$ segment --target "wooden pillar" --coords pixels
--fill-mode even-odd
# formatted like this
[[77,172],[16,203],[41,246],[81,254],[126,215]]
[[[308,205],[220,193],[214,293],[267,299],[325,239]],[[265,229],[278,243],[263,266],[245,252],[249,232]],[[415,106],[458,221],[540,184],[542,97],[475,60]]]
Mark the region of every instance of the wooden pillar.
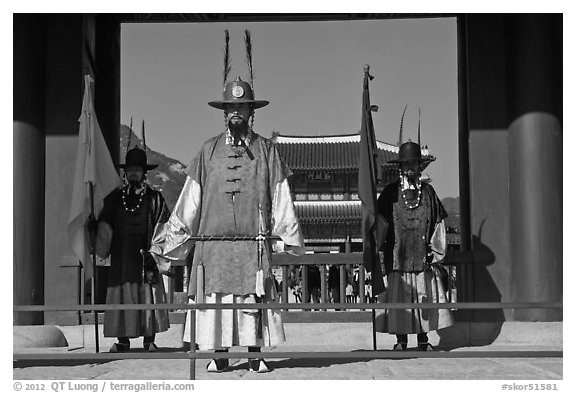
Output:
[[[45,203],[45,278],[45,305],[64,304],[75,305],[79,303],[78,295],[80,290],[77,286],[80,263],[73,250],[66,230],[69,218],[78,143],[79,119],[81,113],[84,83],[83,52],[84,16],[80,14],[48,14],[47,19],[46,40],[47,64],[45,69],[46,77],[46,108]],[[78,324],[78,313],[67,311],[45,312],[45,324]]]
[[[467,31],[466,16],[460,16],[457,21],[458,47],[458,98],[459,102],[458,109],[458,141],[459,173],[460,227],[460,251],[469,252],[472,244],[471,227],[470,190],[470,161],[469,143],[470,137],[468,111],[468,68]],[[456,267],[458,276],[457,287],[458,301],[465,302],[473,301],[474,297],[474,269],[468,264],[462,264]],[[470,310],[460,310],[465,314],[470,314]],[[470,321],[470,315],[466,318]]]
[[[562,172],[562,14],[522,14],[508,16],[507,66],[509,98],[508,102],[511,244],[512,262],[512,295],[515,302],[543,302],[562,301]],[[532,310],[514,310],[514,319],[536,321],[562,320],[562,311],[542,309]]]
[[[94,56],[96,69],[95,82],[95,107],[101,129],[113,161],[116,165],[125,159],[120,156],[120,22],[114,14],[97,14],[95,20],[95,51]],[[105,303],[106,291],[109,267],[99,267],[98,272],[98,303]]]
[[[45,69],[46,65],[45,20],[41,15],[14,14],[14,32],[13,61],[14,65],[13,84],[13,234],[13,301],[15,305],[36,305],[44,303],[44,193],[45,119]],[[43,313],[14,313],[13,325],[43,324]]]

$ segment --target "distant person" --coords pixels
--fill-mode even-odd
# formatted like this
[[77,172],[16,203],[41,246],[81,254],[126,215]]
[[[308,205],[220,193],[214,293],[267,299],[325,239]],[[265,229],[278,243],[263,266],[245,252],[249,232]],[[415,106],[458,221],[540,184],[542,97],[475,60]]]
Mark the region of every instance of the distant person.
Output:
[[[328,271],[328,286],[330,297],[330,301],[333,303],[341,303],[340,294],[340,272],[339,265],[331,265]],[[339,309],[335,310],[339,312]]]
[[[118,166],[124,170],[125,186],[112,191],[104,200],[104,205],[97,220],[91,217],[88,224],[88,231],[96,231],[96,254],[103,258],[111,254],[111,263],[108,276],[106,304],[149,304],[166,303],[166,295],[161,275],[154,259],[148,252],[140,253],[149,249],[154,231],[157,226],[167,221],[170,213],[161,192],[152,189],[146,182],[146,172],[158,166],[148,164],[145,150],[136,147],[127,152],[124,164]],[[118,337],[118,342],[112,345],[110,352],[127,352],[130,348],[130,338],[143,337],[143,346],[146,351],[156,352],[155,334],[169,329],[168,310],[107,310],[104,316],[104,337]]]
[[319,267],[315,265],[308,265],[308,285],[309,299],[306,300],[312,303],[320,303],[321,280],[321,276]]
[[[387,186],[380,195],[377,202],[377,213],[382,215],[388,224],[387,234],[383,242],[384,264],[388,288],[383,296],[385,302],[418,303],[446,303],[445,291],[436,265],[441,263],[445,255],[446,247],[446,234],[444,220],[447,215],[435,191],[431,185],[421,180],[421,172],[434,157],[422,157],[420,144],[409,141],[400,145],[398,159],[389,162],[400,164],[400,176],[399,180]],[[408,342],[408,334],[416,334],[418,347],[421,351],[431,351],[435,349],[428,341],[427,332],[451,326],[454,322],[449,309],[389,309],[378,316],[376,325],[377,331],[395,334],[397,339],[394,350],[406,350]],[[402,141],[402,127],[399,134]]]
[[302,288],[300,284],[301,283],[299,283],[295,285],[293,290],[293,294],[295,298],[296,303],[302,303]]
[[282,302],[282,281],[277,280],[275,276],[274,275],[274,280],[276,288],[276,291],[278,295],[278,301],[281,302]]
[[351,283],[347,283],[345,291],[346,295],[346,302],[349,303],[353,303],[353,287]]
[[359,301],[358,297],[360,293],[359,278],[359,276],[357,270],[353,275],[353,283],[352,281],[353,289],[353,303],[357,303]]

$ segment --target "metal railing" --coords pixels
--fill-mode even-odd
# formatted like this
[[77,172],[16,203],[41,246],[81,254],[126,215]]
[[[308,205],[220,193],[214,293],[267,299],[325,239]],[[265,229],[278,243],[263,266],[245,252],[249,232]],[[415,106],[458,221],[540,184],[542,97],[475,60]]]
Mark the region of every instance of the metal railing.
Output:
[[[346,286],[353,281],[351,275],[352,270],[357,270],[358,280],[358,293],[354,293],[354,302],[368,303],[376,301],[374,295],[371,299],[367,299],[365,288],[367,282],[365,269],[362,264],[362,252],[349,252],[347,253],[317,253],[296,257],[286,254],[279,254],[273,255],[272,266],[282,269],[281,303],[288,303],[288,294],[290,287],[287,279],[291,272],[295,273],[296,267],[301,270],[301,277],[294,278],[300,282],[302,291],[302,303],[308,303],[319,304],[314,302],[309,302],[309,299],[313,299],[309,291],[309,266],[316,266],[320,272],[320,290],[319,303],[330,303],[327,285],[327,266],[337,265],[339,274],[338,286],[340,303],[350,304],[341,300],[346,298]],[[448,287],[453,288],[456,266],[462,262],[455,259],[452,252],[448,262],[444,264],[448,272]],[[456,300],[453,291],[447,290],[447,301],[452,302]],[[347,306],[339,310],[354,309]],[[317,309],[317,307],[311,307],[304,310]]]
[[[170,310],[185,310],[266,309],[287,311],[294,310],[306,311],[313,310],[372,310],[372,322],[375,310],[396,309],[470,309],[562,309],[562,302],[516,303],[484,302],[455,302],[452,298],[446,303],[386,303],[366,302],[365,291],[359,290],[359,303],[331,303],[327,301],[326,274],[326,266],[339,265],[339,285],[340,299],[345,299],[345,286],[348,281],[347,265],[351,268],[358,267],[359,288],[364,288],[366,278],[362,262],[362,253],[348,252],[333,254],[324,253],[308,254],[297,258],[286,254],[273,254],[271,266],[282,269],[281,301],[276,303],[236,304],[207,304],[175,303],[153,304],[39,305],[15,305],[12,311],[19,312],[72,311],[141,310],[165,309]],[[424,352],[377,350],[375,336],[373,342],[373,350],[346,352],[316,352],[312,351],[286,352],[264,352],[266,358],[291,358],[386,359],[433,358],[455,358],[546,357],[563,357],[563,351],[482,351]],[[195,379],[196,359],[245,358],[249,356],[247,352],[198,352],[192,344],[189,352],[123,353],[19,353],[13,355],[14,361],[64,359],[89,360],[152,359],[190,359],[190,379]],[[368,322],[371,318],[360,318],[370,313],[300,313],[307,314],[306,322]],[[302,303],[288,303],[288,273],[297,266],[302,267]],[[308,280],[308,268],[311,265],[319,266],[321,278],[320,303],[309,303]],[[471,259],[469,253],[458,253],[447,254],[446,263],[451,269]],[[196,312],[191,312],[190,343],[196,343]],[[185,266],[185,262],[181,261],[173,266]],[[344,314],[354,314],[347,318],[340,318]],[[284,316],[291,316],[296,313],[284,313]],[[375,333],[373,324],[373,337]]]
[[[13,307],[14,312],[77,311],[138,310],[169,309],[194,310],[255,309],[259,310],[270,309],[278,310],[285,309],[293,309],[300,310],[312,308],[324,309],[345,308],[363,310],[390,309],[550,309],[562,308],[562,302],[522,303],[493,303],[489,302],[475,303],[354,303],[310,304],[306,305],[296,304],[263,303],[247,304],[138,304],[76,305],[18,305]],[[483,351],[423,352],[405,352],[368,350],[359,352],[265,352],[265,358],[328,358],[351,359],[464,358],[538,357],[563,357],[563,351]],[[190,351],[179,353],[87,353],[13,353],[13,361],[62,359],[71,360],[167,359],[190,359],[190,380],[196,379],[196,359],[243,358],[250,356],[245,352],[198,352],[194,345],[190,345]],[[190,312],[190,343],[196,343],[196,312]]]

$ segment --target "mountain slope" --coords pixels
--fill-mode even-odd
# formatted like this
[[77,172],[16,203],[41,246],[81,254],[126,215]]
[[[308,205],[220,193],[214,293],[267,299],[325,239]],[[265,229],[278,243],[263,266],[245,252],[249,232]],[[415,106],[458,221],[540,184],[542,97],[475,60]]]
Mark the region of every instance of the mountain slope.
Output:
[[[157,164],[158,167],[147,172],[147,180],[150,186],[155,189],[162,192],[170,211],[172,211],[186,179],[185,166],[178,160],[168,157],[163,154],[150,149],[147,147],[147,159],[149,164]],[[130,139],[130,149],[137,145],[141,148],[143,147],[142,141],[133,132],[129,138],[130,133],[129,126],[121,125],[120,134],[120,147],[121,151],[120,158],[120,162],[123,163],[126,155],[128,139]]]

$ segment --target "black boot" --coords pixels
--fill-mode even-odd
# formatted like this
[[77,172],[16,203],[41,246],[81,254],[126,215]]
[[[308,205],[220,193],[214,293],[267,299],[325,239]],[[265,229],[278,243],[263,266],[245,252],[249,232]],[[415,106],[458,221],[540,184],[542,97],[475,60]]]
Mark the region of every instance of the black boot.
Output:
[[[264,360],[265,359],[252,359],[248,358],[249,371],[257,373],[265,373],[270,371],[270,370],[267,364]],[[248,352],[255,353],[259,353],[261,352],[260,347],[248,347]]]
[[407,347],[408,338],[408,334],[396,334],[397,339],[397,343],[394,345],[393,350],[398,351],[405,351]]
[[154,342],[155,338],[155,334],[154,334],[150,336],[145,336],[143,340],[143,347],[145,351],[150,352],[156,352],[158,349]]
[[[219,358],[217,359],[212,359],[210,363],[207,366],[207,372],[219,373],[225,371],[229,366],[229,359]],[[228,349],[224,349],[222,350],[217,350],[214,352],[228,352]]]
[[418,348],[422,351],[433,351],[435,350],[433,346],[429,343],[428,342],[428,338],[427,333],[419,333],[418,335],[417,333]]
[[112,345],[109,351],[111,353],[127,352],[130,348],[130,342],[128,337],[118,337],[118,342]]

